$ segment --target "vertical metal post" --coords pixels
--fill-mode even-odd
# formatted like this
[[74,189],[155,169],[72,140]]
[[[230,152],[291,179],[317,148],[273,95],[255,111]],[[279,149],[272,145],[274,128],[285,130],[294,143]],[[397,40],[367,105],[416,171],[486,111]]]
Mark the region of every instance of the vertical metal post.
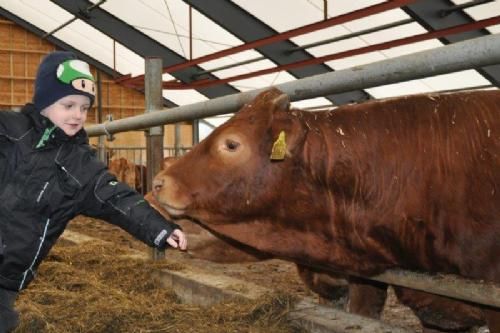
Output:
[[195,144],[199,143],[199,121],[200,120],[196,119],[192,121],[192,146],[197,145]]
[[177,157],[181,155],[180,151],[181,145],[181,125],[180,123],[176,123],[175,126],[174,138],[174,142],[175,156]]
[[[162,58],[152,57],[145,59],[145,95],[146,113],[156,112],[163,109],[162,84]],[[163,134],[164,136],[163,126],[154,126],[145,131],[146,139],[147,178],[147,190],[150,191],[152,187],[152,181],[155,175],[160,171],[163,158]],[[156,249],[152,249],[152,260],[158,260],[165,257],[165,253]]]

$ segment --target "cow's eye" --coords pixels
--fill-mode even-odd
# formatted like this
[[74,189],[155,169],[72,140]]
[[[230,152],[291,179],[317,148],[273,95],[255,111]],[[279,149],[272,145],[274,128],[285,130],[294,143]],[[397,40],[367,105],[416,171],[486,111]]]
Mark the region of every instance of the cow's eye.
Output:
[[234,151],[239,147],[240,143],[237,142],[229,139],[225,141],[226,148],[230,151]]

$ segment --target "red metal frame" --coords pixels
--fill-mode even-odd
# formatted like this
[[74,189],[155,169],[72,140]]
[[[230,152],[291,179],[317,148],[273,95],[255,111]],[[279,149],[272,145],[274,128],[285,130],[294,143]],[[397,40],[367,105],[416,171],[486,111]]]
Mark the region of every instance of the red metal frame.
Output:
[[[403,6],[416,1],[417,0],[391,0],[338,16],[325,20],[294,29],[278,34],[214,53],[175,65],[164,67],[163,73],[170,73],[199,64],[247,50],[257,48],[269,44],[289,39],[294,37],[351,21]],[[126,75],[115,80],[115,82],[136,86],[143,85],[144,79],[144,75],[134,76]]]
[[475,22],[425,33],[409,37],[394,40],[364,47],[332,54],[312,59],[292,63],[280,66],[274,67],[221,79],[207,79],[195,81],[188,84],[174,81],[163,82],[163,89],[195,89],[207,87],[267,74],[284,70],[316,64],[366,53],[414,43],[430,39],[438,38],[468,31],[480,29],[489,26],[500,24],[500,16],[496,16],[491,18],[482,20]]

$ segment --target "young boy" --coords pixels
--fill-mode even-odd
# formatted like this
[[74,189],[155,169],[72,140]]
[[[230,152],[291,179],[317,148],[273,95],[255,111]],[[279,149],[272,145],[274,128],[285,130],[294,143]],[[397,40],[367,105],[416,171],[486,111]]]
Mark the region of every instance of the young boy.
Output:
[[117,182],[115,177],[109,173],[105,165],[97,159],[95,152],[91,149],[83,126],[95,95],[94,80],[87,63],[76,59],[73,53],[57,51],[50,54],[44,58],[37,72],[33,102],[25,105],[21,112],[0,111],[0,333],[9,332],[17,326],[19,320],[14,304],[18,291],[26,288],[33,278],[37,267],[46,256],[71,219],[80,214],[103,219],[119,226],[146,244],[162,249],[168,245],[185,251],[187,243],[185,235],[176,224],[166,220],[144,200],[142,196],[124,184]]

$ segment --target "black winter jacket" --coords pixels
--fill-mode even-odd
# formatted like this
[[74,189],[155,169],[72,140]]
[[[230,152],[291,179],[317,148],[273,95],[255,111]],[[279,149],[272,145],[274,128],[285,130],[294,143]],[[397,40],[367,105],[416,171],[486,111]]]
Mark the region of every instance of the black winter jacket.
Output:
[[169,235],[178,226],[166,220],[144,200],[142,196],[126,185],[116,181],[115,177],[109,173],[105,165],[97,159],[95,152],[90,148],[86,134],[83,129],[72,137],[67,136],[62,130],[54,126],[49,119],[39,114],[32,104],[27,104],[21,112],[7,111],[0,111],[0,287],[12,290],[20,290],[26,287],[33,278],[38,265],[48,253],[71,219],[80,214],[103,219],[119,226],[143,242],[158,248],[164,248]]

